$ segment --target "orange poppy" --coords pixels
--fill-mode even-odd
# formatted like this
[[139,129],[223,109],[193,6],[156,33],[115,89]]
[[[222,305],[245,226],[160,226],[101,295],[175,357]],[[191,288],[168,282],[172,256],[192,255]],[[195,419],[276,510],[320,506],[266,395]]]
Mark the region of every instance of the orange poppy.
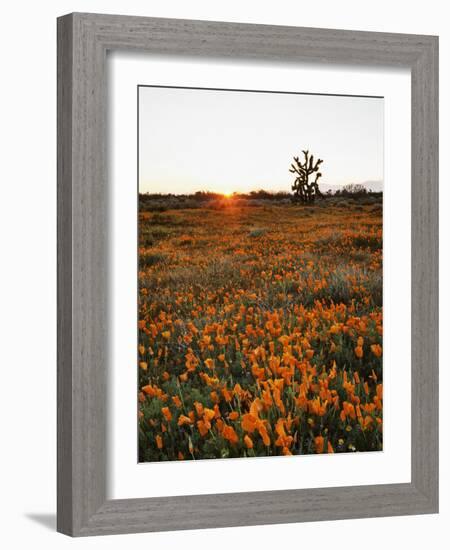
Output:
[[381,357],[382,353],[382,349],[381,345],[377,344],[372,344],[370,347],[372,352],[377,358]]
[[243,430],[247,432],[252,433],[255,431],[257,424],[257,418],[255,418],[252,414],[248,413],[242,416],[241,422],[241,426]]
[[239,440],[239,439],[233,427],[228,425],[225,425],[222,431],[222,436],[233,444],[236,444]]
[[191,419],[188,417],[184,415],[180,415],[180,416],[178,419],[178,426],[182,426],[186,424],[191,424]]
[[170,422],[172,418],[172,416],[171,412],[168,407],[163,407],[161,410],[161,411],[168,422]]
[[324,451],[324,437],[320,435],[314,438],[315,448],[315,452],[318,453],[323,453]]
[[173,402],[177,408],[180,408],[182,405],[182,403],[179,397],[177,396],[173,396],[172,399]]

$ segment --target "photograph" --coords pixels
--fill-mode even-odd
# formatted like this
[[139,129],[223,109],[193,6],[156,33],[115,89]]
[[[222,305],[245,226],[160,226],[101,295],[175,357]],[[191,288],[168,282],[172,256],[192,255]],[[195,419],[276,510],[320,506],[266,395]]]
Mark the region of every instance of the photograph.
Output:
[[193,88],[138,85],[138,255],[137,400],[138,462],[149,462],[365,452],[383,451],[383,235],[384,97],[313,94],[298,92]]

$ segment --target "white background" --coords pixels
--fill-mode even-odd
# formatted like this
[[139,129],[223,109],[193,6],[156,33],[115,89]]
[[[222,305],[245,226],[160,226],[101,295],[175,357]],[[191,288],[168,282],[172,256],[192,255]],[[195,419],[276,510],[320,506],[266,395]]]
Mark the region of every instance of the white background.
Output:
[[[233,1],[214,3],[207,0],[121,1],[71,1],[21,2],[7,3],[2,9],[1,58],[1,172],[0,229],[2,258],[1,271],[1,358],[2,380],[0,406],[2,433],[0,500],[2,524],[0,539],[5,547],[86,548],[140,548],[144,545],[167,549],[250,547],[269,548],[282,544],[309,546],[324,544],[343,549],[357,543],[367,549],[389,548],[400,543],[407,548],[421,548],[437,542],[440,537],[448,543],[448,523],[450,519],[448,409],[445,400],[450,379],[446,349],[441,352],[441,513],[437,516],[374,519],[125,536],[71,540],[54,532],[55,497],[56,325],[56,184],[56,16],[73,11],[84,11],[351,29],[440,35],[441,98],[450,98],[450,31],[444,2],[438,0],[401,2],[381,0],[374,2],[321,0]],[[441,187],[441,333],[444,343],[450,327],[446,312],[450,306],[449,290],[445,282],[450,276],[449,217],[444,210],[450,201],[450,189],[444,183]],[[440,106],[441,182],[449,182],[450,172],[445,160],[450,146],[449,105],[445,99]]]
[[[109,114],[110,128],[108,173],[110,178],[113,218],[110,229],[113,236],[110,244],[112,284],[109,297],[112,315],[108,407],[109,428],[109,498],[129,498],[286,489],[388,483],[410,482],[410,321],[410,248],[404,244],[410,241],[410,94],[411,78],[408,70],[373,69],[358,67],[332,67],[307,64],[281,67],[277,64],[234,63],[230,61],[183,60],[152,56],[138,56],[119,52],[111,55],[108,62]],[[137,293],[136,256],[137,225],[136,196],[137,163],[136,88],[138,83],[163,83],[168,85],[177,83],[188,86],[269,90],[273,84],[285,91],[314,92],[384,96],[381,127],[385,126],[384,193],[384,228],[383,255],[384,275],[383,408],[383,452],[299,457],[264,458],[240,460],[212,460],[137,464],[136,396],[137,372],[130,376],[130,367],[136,360]],[[395,207],[402,203],[401,218]]]

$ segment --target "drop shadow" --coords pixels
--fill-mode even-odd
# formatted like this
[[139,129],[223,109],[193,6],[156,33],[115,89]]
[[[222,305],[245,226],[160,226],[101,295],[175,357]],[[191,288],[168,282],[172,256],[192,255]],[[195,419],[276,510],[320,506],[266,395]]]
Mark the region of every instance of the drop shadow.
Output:
[[32,521],[33,521],[52,531],[56,531],[56,514],[34,513],[25,514],[25,517]]

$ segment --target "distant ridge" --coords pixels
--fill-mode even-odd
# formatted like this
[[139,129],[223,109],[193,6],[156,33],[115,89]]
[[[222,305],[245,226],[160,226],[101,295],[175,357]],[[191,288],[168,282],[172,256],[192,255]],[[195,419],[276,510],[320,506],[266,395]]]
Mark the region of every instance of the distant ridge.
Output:
[[346,185],[355,184],[364,186],[368,191],[377,192],[383,192],[383,180],[366,180],[366,181],[355,183],[357,182],[350,182],[344,185],[334,185],[320,184],[319,187],[322,193],[326,193],[329,190],[333,192],[343,189]]
[[[367,180],[362,182],[351,182],[341,185],[334,185],[323,183],[319,184],[320,191],[325,194],[329,191],[333,192],[342,191],[347,185],[354,185],[363,186],[369,192],[379,193],[383,191],[383,180]],[[211,191],[206,188],[185,194],[181,193],[152,193],[149,191],[139,191],[139,194],[143,196],[155,197],[174,196],[194,197],[205,200],[225,195],[221,191]],[[239,196],[245,196],[257,198],[261,198],[265,195],[272,195],[279,198],[283,196],[292,196],[291,189],[276,190],[256,189],[245,192],[234,191],[224,196],[230,196],[234,195]]]

